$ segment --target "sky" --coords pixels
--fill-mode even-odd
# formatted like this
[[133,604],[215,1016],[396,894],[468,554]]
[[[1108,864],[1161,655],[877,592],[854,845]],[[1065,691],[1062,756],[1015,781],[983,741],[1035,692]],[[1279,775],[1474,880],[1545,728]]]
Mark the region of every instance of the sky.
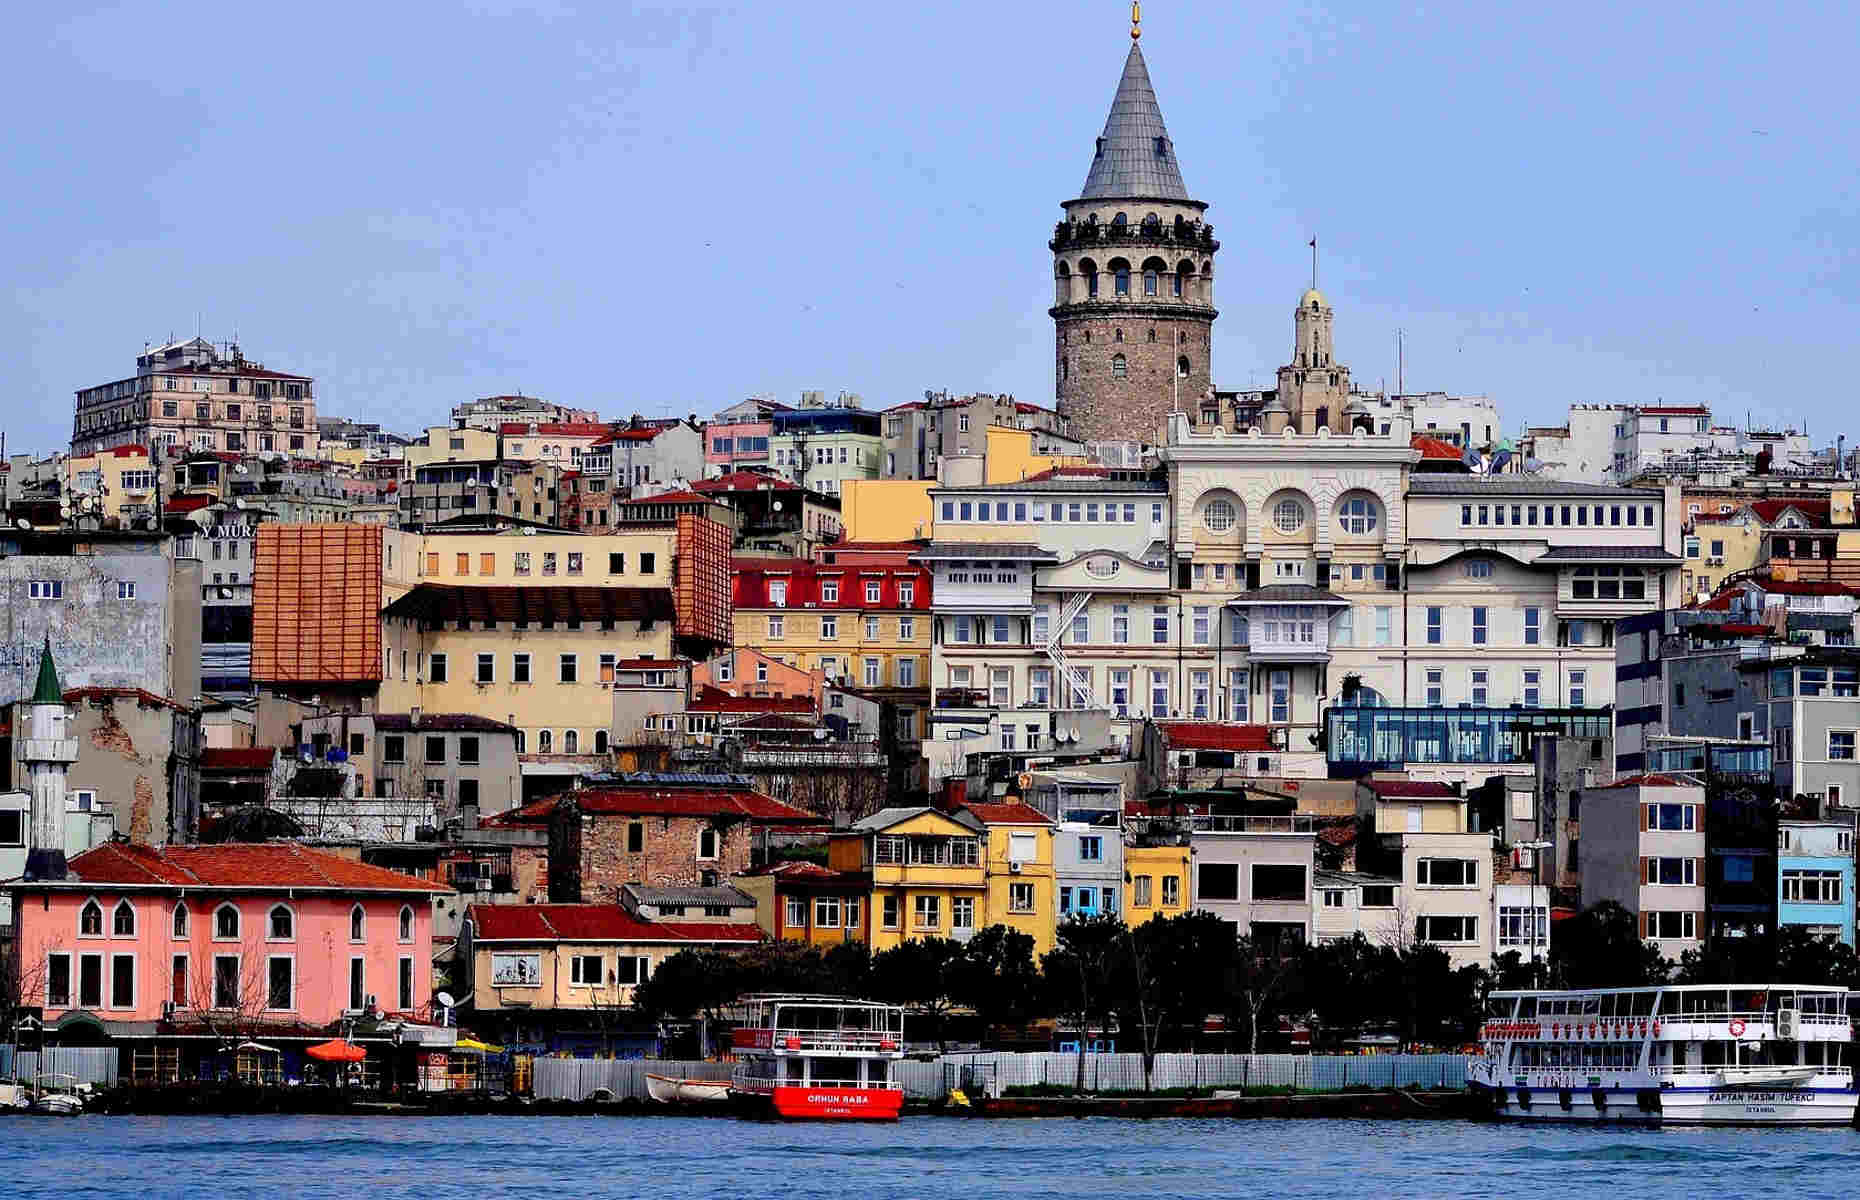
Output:
[[[5,101],[0,417],[11,450],[49,451],[68,441],[75,390],[130,375],[142,344],[201,333],[275,369],[315,376],[320,410],[415,432],[472,397],[518,392],[613,415],[713,412],[747,395],[850,390],[879,408],[947,388],[1053,402],[1050,228],[1082,183],[1129,45],[1125,3],[771,4],[706,8],[551,3],[250,5],[169,0],[164,3],[34,5],[14,15]],[[1800,3],[1783,14],[1711,4],[1241,4],[1150,0],[1142,44],[1185,177],[1219,236],[1213,364],[1218,387],[1261,387],[1291,351],[1291,315],[1318,236],[1340,358],[1367,387],[1395,386],[1397,329],[1405,332],[1407,389],[1492,395],[1507,427],[1559,422],[1571,402],[1708,403],[1721,421],[1852,433],[1860,270],[1852,59],[1860,5]]]

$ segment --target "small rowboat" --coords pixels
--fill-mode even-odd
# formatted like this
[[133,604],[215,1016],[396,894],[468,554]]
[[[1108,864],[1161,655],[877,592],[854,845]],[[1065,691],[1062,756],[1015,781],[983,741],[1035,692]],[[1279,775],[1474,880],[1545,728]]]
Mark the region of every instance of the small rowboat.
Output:
[[645,1076],[649,1095],[654,1101],[662,1103],[698,1103],[724,1101],[729,1098],[730,1084],[728,1080],[682,1079],[650,1073]]

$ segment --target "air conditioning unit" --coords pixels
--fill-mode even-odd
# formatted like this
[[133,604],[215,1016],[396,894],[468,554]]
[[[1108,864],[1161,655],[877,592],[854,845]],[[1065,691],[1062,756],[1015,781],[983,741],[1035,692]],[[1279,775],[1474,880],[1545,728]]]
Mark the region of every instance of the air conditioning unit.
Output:
[[1010,874],[1020,874],[1022,871],[1022,863],[1018,861],[1010,861],[1009,866],[1009,870]]
[[481,892],[490,892],[492,889],[492,878],[481,876],[475,880],[475,890]]
[[1707,566],[1722,566],[1725,562],[1724,556],[1711,556],[1706,559]]
[[1800,1020],[1800,1015],[1797,1009],[1789,1007],[1782,1007],[1777,1010],[1776,1017],[1776,1029],[1777,1037],[1781,1040],[1794,1040],[1798,1037]]

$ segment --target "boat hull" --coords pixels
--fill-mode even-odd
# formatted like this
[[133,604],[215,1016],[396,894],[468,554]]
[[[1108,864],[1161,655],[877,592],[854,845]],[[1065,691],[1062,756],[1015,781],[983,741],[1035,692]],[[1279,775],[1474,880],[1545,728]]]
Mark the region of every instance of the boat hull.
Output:
[[1479,1087],[1492,1103],[1492,1114],[1499,1119],[1547,1122],[1599,1123],[1604,1122],[1676,1126],[1693,1125],[1789,1126],[1796,1125],[1852,1125],[1860,1095],[1854,1089],[1797,1087],[1714,1087],[1643,1089],[1622,1088],[1528,1089],[1524,1098],[1517,1088],[1495,1089]]
[[724,1102],[730,1098],[731,1086],[727,1080],[681,1079],[647,1073],[646,1082],[649,1096],[655,1101],[662,1103],[688,1104]]
[[61,1095],[39,1097],[32,1102],[29,1112],[40,1115],[71,1116],[79,1115],[83,1110],[83,1102],[76,1097]]
[[895,1088],[861,1088],[778,1086],[765,1090],[733,1090],[732,1096],[751,1113],[787,1120],[834,1120],[895,1121],[901,1115],[903,1092]]

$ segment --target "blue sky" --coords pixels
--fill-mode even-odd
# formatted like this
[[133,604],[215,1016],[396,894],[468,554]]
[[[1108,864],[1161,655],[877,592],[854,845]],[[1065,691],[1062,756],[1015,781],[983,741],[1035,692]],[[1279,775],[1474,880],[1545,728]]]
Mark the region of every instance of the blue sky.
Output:
[[[9,275],[0,339],[0,418],[11,448],[48,449],[68,439],[73,390],[129,374],[142,343],[201,331],[277,368],[316,375],[321,409],[415,430],[463,399],[518,390],[615,414],[712,411],[747,394],[848,389],[883,407],[940,387],[1052,402],[1049,227],[1081,184],[1128,45],[1125,4],[773,5],[699,9],[559,4],[257,6],[173,1],[164,4],[35,6],[13,17],[0,249]],[[1310,236],[1320,236],[1340,355],[1362,384],[1395,383],[1395,329],[1407,330],[1408,386],[1494,395],[1509,427],[1557,419],[1572,400],[1710,403],[1723,420],[1802,424],[1830,443],[1852,401],[1860,229],[1852,91],[1857,6],[1801,4],[1782,14],[1698,4],[1516,6],[1479,3],[1256,6],[1151,0],[1143,45],[1186,177],[1220,236],[1214,366],[1220,387],[1257,386],[1287,356]]]

